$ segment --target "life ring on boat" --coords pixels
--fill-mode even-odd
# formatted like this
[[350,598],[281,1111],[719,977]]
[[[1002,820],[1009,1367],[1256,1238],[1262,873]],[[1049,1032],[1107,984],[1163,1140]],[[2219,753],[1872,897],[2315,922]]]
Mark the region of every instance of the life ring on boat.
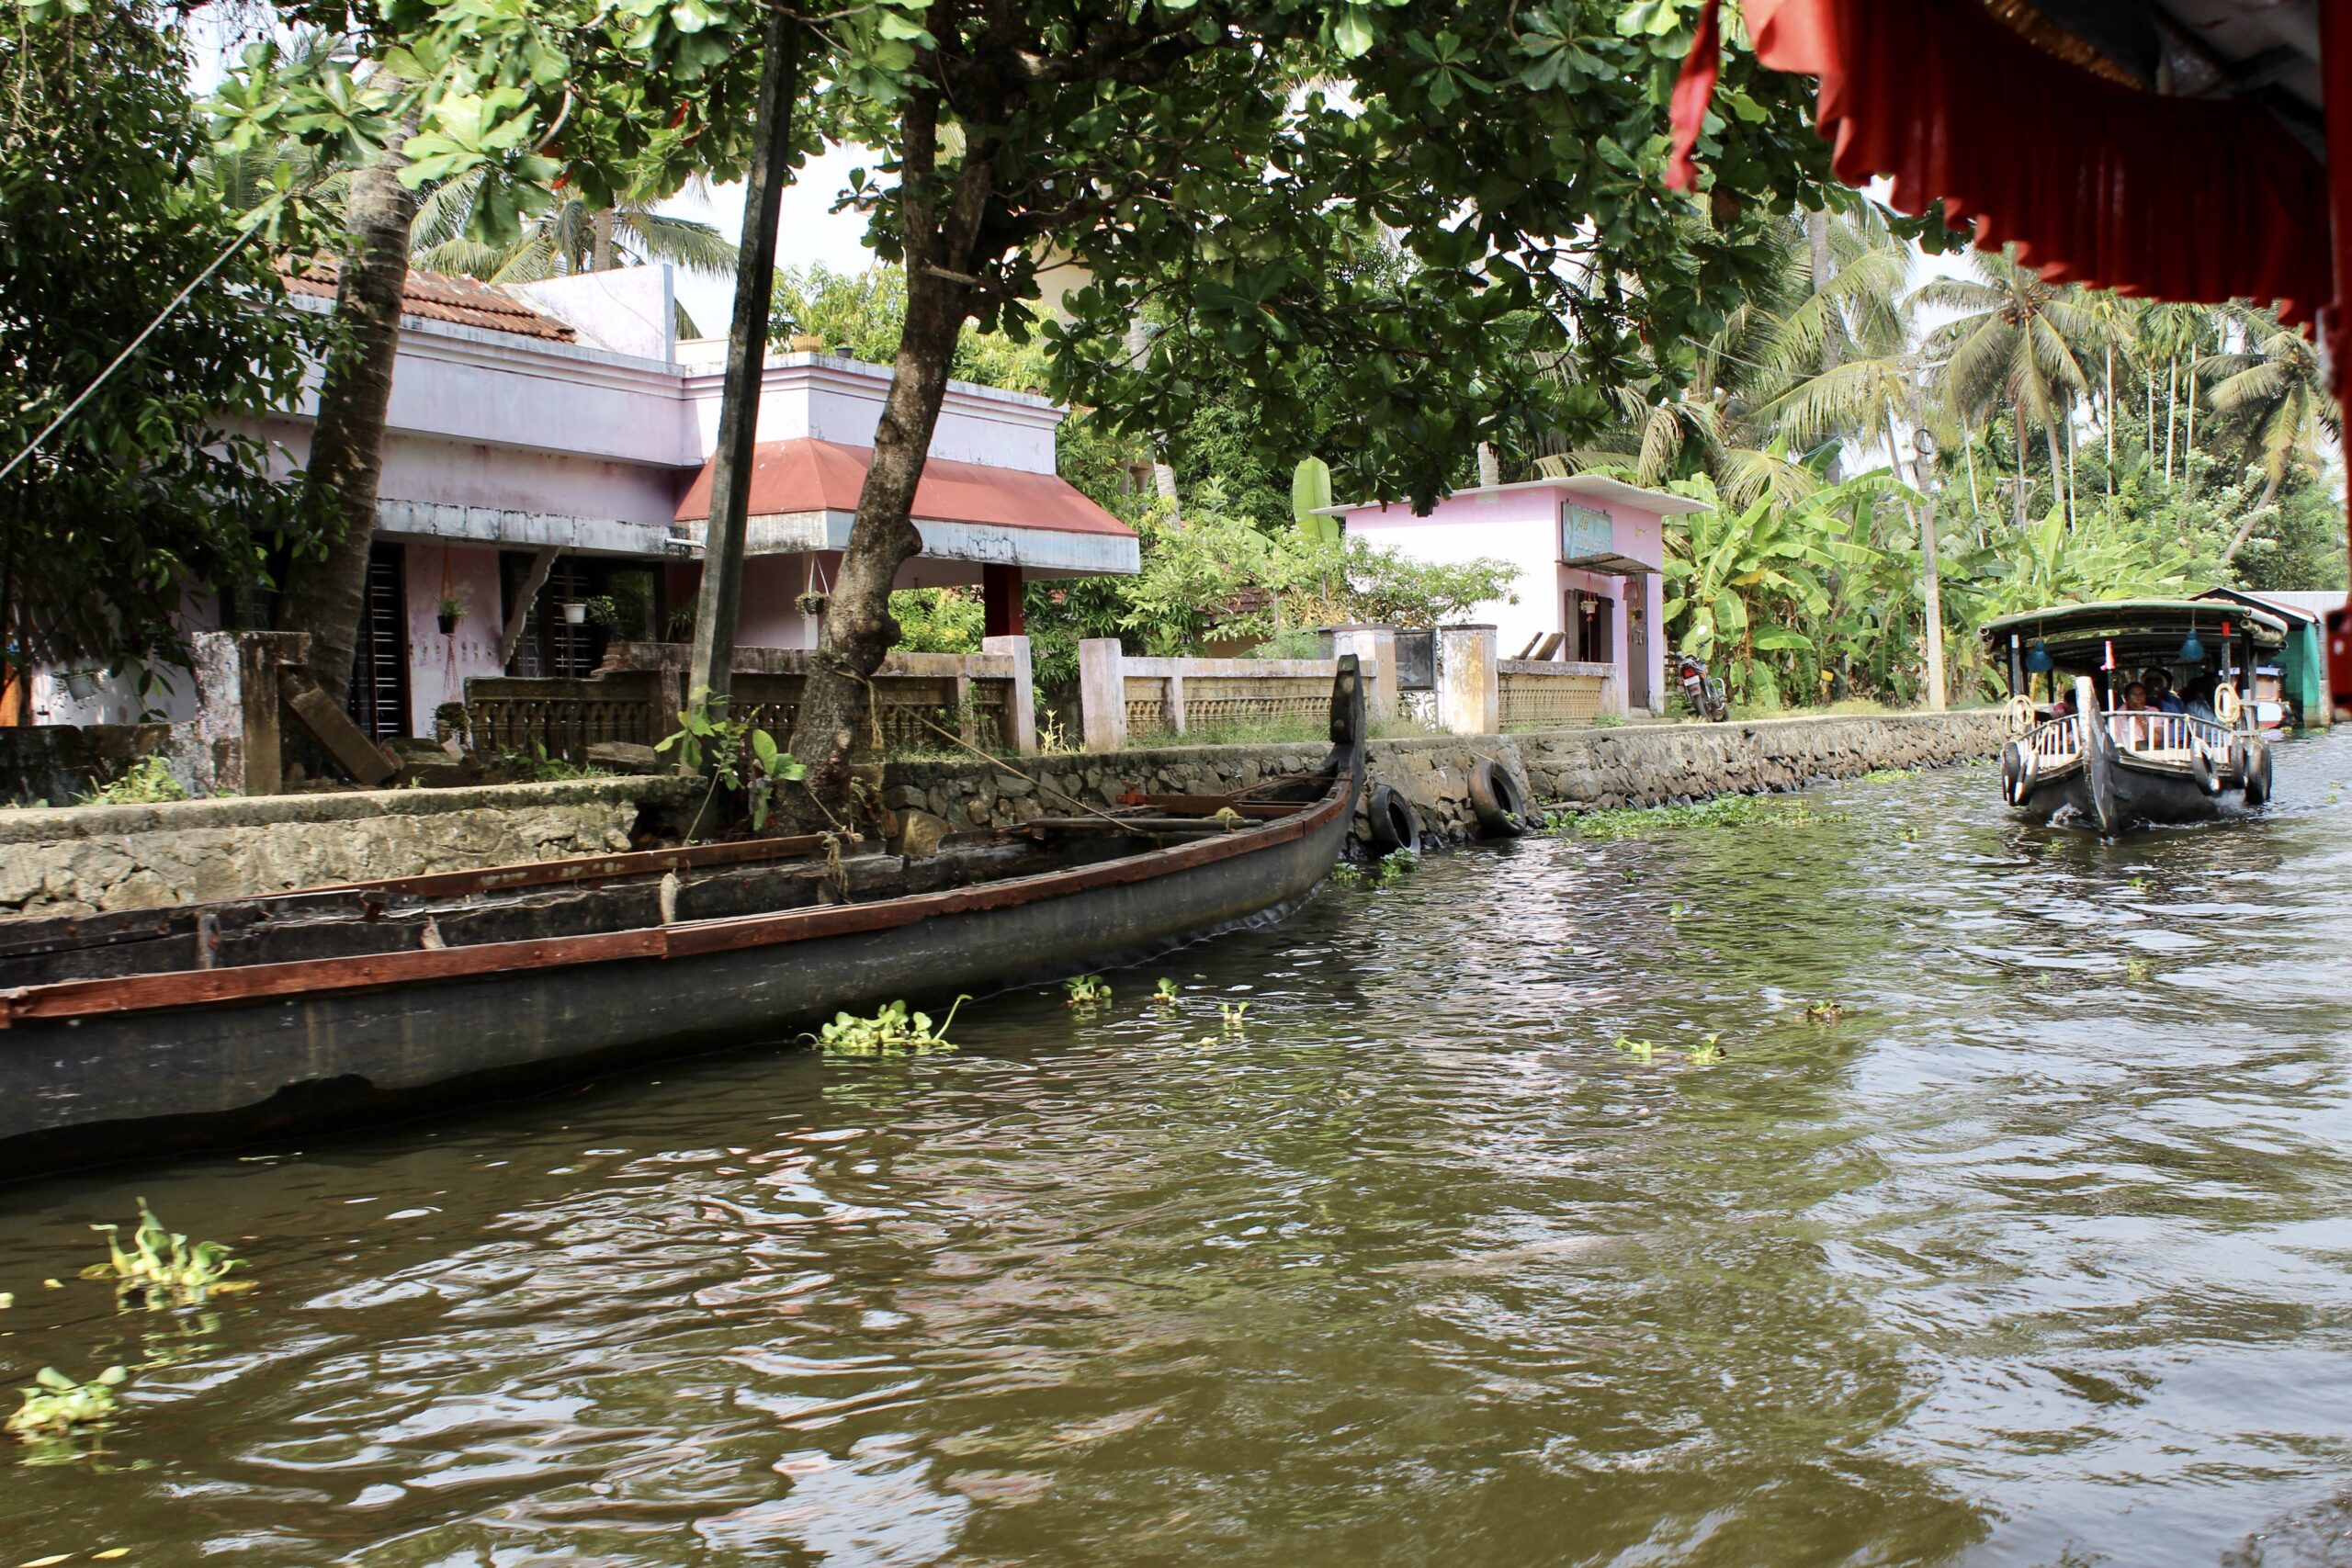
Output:
[[2036,784],[2036,758],[2034,752],[2015,739],[2005,742],[2002,753],[2004,799],[2012,806],[2022,806]]
[[2243,775],[2244,800],[2248,807],[2258,807],[2265,804],[2271,795],[2273,781],[2271,751],[2267,743],[2257,739],[2249,740],[2245,747],[2245,763]]
[[1469,799],[1475,815],[1481,827],[1490,834],[1502,837],[1521,836],[1527,829],[1527,791],[1509,770],[1491,759],[1482,758],[1476,762],[1469,778]]
[[1395,787],[1383,784],[1374,789],[1367,803],[1369,841],[1380,855],[1419,847],[1419,820],[1411,803]]
[[2234,728],[2242,710],[2242,701],[2235,688],[2222,684],[2215,692],[2212,704],[2215,719],[2226,728]]
[[2008,733],[2014,736],[2024,736],[2040,723],[2039,711],[2031,699],[2020,694],[2011,697],[2007,705]]

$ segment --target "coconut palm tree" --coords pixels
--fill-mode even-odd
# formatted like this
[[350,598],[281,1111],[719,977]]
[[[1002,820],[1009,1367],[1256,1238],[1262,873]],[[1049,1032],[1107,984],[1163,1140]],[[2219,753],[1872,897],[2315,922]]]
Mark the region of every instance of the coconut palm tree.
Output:
[[2226,565],[2245,544],[2260,513],[2270,506],[2296,461],[2316,465],[2318,438],[2323,431],[2340,443],[2342,436],[2342,412],[2326,392],[2315,348],[2301,333],[2282,326],[2270,312],[2233,306],[2230,315],[2245,334],[2245,349],[2207,355],[2192,367],[2210,378],[2209,400],[2224,427],[2242,442],[2247,466],[2260,468],[2266,483],[2257,502],[2241,522],[2219,559]]
[[691,273],[732,276],[739,248],[712,225],[661,213],[640,197],[623,195],[611,209],[597,209],[577,196],[562,195],[546,210],[526,219],[514,242],[491,246],[466,237],[472,209],[484,197],[484,173],[478,172],[435,186],[428,195],[417,220],[415,260],[419,266],[500,282],[536,282],[557,276],[662,262]]
[[2053,489],[2072,514],[2060,434],[2088,382],[2075,347],[2095,336],[2076,292],[2047,282],[2011,258],[1978,253],[1970,257],[1975,278],[1939,278],[1914,295],[1915,305],[1959,312],[1957,317],[1928,333],[1924,346],[1943,400],[1953,412],[1973,423],[2006,402],[2018,422],[2018,524],[2021,528],[2027,458],[2024,427],[2029,421],[2046,436]]

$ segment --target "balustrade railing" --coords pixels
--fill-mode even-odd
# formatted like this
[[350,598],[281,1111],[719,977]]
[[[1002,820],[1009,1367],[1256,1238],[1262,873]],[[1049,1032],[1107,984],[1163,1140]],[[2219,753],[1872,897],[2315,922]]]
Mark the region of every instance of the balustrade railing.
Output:
[[1504,660],[1497,664],[1501,728],[1508,731],[1587,727],[1602,714],[1615,711],[1611,688],[1617,676],[1613,666],[1608,664]]

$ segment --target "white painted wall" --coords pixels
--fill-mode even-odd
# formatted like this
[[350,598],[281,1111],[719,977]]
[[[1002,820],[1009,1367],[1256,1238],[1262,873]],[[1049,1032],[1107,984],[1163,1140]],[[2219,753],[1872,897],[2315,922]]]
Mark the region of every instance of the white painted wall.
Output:
[[[891,368],[823,354],[771,355],[764,368],[758,437],[763,441],[811,438],[860,446],[871,446],[890,382]],[[1042,397],[951,381],[929,451],[933,457],[1038,473],[1056,471],[1055,434],[1064,412]],[[684,384],[704,455],[715,450],[722,378],[718,359],[707,356],[710,346],[723,354],[724,343],[697,339],[681,345],[681,356],[693,370]]]

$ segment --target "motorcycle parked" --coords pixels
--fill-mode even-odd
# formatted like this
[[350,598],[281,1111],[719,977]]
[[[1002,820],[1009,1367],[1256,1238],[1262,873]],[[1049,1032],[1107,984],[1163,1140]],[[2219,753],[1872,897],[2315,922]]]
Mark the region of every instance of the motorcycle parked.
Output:
[[1724,684],[1720,680],[1710,677],[1706,662],[1693,654],[1678,655],[1678,680],[1685,700],[1692,715],[1714,722],[1723,722],[1728,718],[1728,705]]

